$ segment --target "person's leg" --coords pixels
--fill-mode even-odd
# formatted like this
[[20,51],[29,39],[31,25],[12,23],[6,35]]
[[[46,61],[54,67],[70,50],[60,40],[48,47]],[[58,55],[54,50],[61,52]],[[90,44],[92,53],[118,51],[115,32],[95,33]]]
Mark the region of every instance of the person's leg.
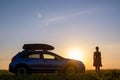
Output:
[[97,73],[99,77],[103,76],[101,75],[100,66],[98,66],[98,70]]
[[98,66],[98,73],[100,73],[100,66]]
[[97,74],[97,66],[95,66],[95,70]]
[[100,73],[100,66],[96,66],[96,73]]

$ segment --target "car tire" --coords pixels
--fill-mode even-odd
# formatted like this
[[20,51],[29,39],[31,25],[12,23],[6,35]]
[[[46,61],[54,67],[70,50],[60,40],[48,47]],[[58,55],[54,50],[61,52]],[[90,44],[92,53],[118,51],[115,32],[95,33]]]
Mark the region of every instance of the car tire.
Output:
[[74,61],[68,61],[65,65],[64,64],[60,70],[60,73],[65,74],[69,75],[68,74],[70,75],[71,74],[76,74],[80,73],[80,70],[78,64]]
[[16,73],[18,75],[27,75],[28,74],[28,70],[27,67],[23,66],[21,66],[17,68]]

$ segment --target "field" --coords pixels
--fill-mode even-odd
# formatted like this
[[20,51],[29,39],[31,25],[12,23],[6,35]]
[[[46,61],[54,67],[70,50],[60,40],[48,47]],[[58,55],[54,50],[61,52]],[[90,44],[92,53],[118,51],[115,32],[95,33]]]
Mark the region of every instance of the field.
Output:
[[68,75],[70,74],[67,75],[58,73],[53,73],[49,74],[51,73],[47,74],[48,73],[41,74],[37,74],[27,75],[21,76],[17,76],[11,73],[10,73],[6,70],[0,70],[0,80],[120,80],[120,70],[103,70],[102,69],[101,74],[96,74],[94,70],[88,70],[84,73],[80,74],[72,74]]

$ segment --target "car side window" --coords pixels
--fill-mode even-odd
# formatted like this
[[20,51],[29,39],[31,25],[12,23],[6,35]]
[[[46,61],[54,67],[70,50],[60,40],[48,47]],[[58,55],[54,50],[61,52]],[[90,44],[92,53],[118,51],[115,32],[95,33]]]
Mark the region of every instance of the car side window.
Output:
[[44,59],[55,59],[55,56],[48,54],[44,54],[43,57],[44,55]]
[[29,58],[40,58],[40,54],[33,54],[33,53],[29,55]]

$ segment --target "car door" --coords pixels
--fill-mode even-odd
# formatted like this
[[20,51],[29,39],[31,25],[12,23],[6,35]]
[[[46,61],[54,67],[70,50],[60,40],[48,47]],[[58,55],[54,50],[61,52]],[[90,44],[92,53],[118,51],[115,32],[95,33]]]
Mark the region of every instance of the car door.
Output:
[[59,60],[57,56],[52,54],[48,52],[49,53],[45,53],[43,54],[45,65],[44,63],[44,68],[45,66],[46,70],[54,71],[59,69],[59,68],[62,64],[62,60],[60,58]]
[[31,69],[35,72],[40,70],[43,66],[42,67],[43,62],[42,64],[43,60],[43,59],[40,58],[40,53],[38,52],[30,52],[27,59],[26,60]]

